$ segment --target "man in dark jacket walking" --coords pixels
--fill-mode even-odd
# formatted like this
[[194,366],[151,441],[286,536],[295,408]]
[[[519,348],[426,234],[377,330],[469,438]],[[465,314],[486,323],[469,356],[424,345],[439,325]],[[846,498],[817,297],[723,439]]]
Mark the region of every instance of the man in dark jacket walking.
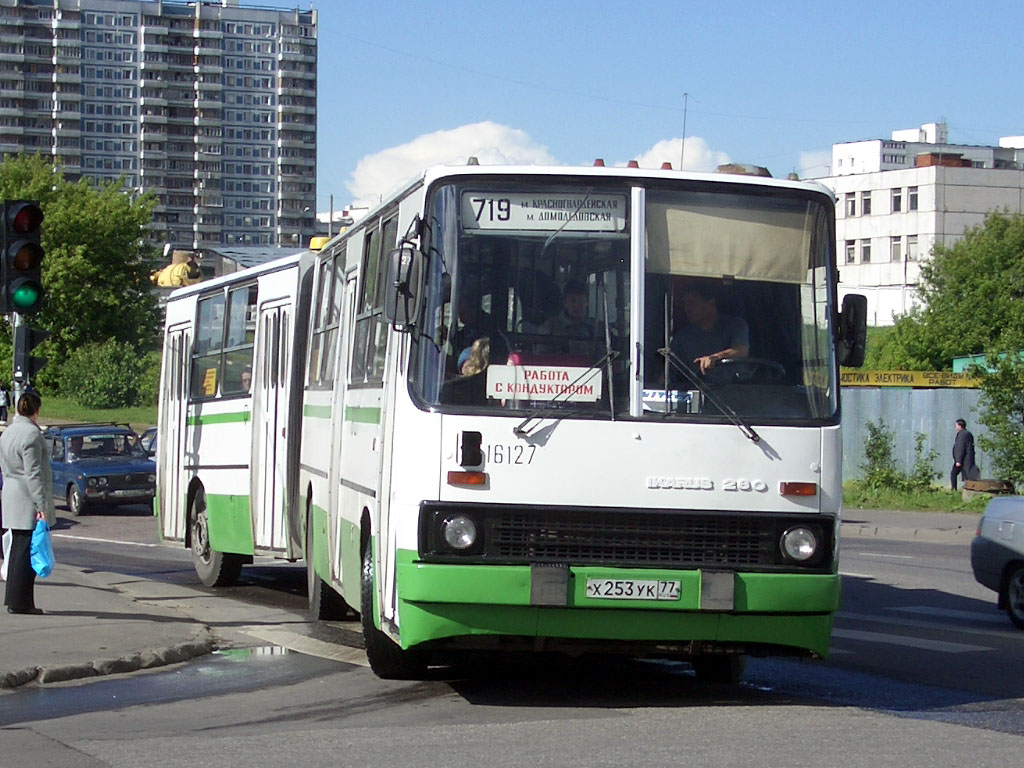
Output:
[[966,429],[966,421],[961,418],[956,420],[956,432],[953,450],[953,465],[950,476],[952,490],[957,491],[958,476],[966,480],[976,480],[979,472],[975,462],[975,449],[974,438],[971,432]]

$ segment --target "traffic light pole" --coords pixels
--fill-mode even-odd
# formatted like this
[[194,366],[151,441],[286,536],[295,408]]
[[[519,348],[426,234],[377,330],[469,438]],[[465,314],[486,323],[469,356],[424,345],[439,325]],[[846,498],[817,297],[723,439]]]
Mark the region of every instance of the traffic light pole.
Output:
[[[17,367],[17,360],[18,356],[16,350],[12,356],[14,366],[11,375],[11,389],[13,393],[10,404],[10,412],[12,416],[7,418],[13,418],[13,414],[17,413],[17,400],[25,390],[25,386],[29,383],[27,371],[18,372]],[[18,311],[11,314],[12,319],[11,326],[15,341],[18,337],[18,329],[23,326],[27,325],[23,316]]]
[[[28,372],[21,372],[20,376],[17,368],[18,362],[18,356],[15,351],[13,358],[14,367],[12,373],[12,400],[9,407],[10,419],[15,414],[18,401],[28,381],[23,381]],[[19,339],[19,328],[25,324],[25,320],[20,313],[12,313],[12,338]]]

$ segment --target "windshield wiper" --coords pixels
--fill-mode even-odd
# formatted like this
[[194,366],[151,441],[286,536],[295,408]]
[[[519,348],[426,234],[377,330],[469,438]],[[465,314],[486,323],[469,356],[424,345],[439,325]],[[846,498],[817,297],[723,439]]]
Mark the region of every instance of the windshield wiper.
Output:
[[[530,422],[539,420],[544,415],[560,420],[580,411],[559,411],[555,409],[552,415],[550,408],[535,408],[513,430],[514,434],[521,437],[527,437],[532,432],[534,427],[526,428]],[[568,396],[576,385],[595,370],[602,366],[611,364],[619,355],[617,351],[609,349],[603,357],[588,367],[559,393],[551,399],[550,404],[560,402],[560,398]],[[614,412],[614,402],[611,406]]]
[[717,408],[749,439],[756,444],[760,441],[760,437],[756,431],[742,420],[740,416],[726,403],[714,393],[712,389],[703,381],[668,347],[664,347],[657,350],[660,354],[683,374],[691,384],[700,391],[704,398]]
[[611,334],[609,317],[608,298],[607,290],[602,276],[599,284],[603,300],[604,330],[606,371],[608,380],[610,415],[610,420],[615,421],[615,398],[614,381],[612,373],[612,366],[614,352],[611,342]]

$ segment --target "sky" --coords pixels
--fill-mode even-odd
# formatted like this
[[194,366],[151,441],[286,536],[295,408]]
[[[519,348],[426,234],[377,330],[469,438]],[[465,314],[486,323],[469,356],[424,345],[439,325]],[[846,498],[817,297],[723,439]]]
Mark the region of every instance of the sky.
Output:
[[[888,137],[892,131],[945,120],[951,143],[997,144],[1000,136],[1024,135],[1024,102],[1018,97],[1024,52],[1019,40],[1020,0],[989,0],[984,3],[905,0],[846,3],[765,0],[675,1],[521,0],[507,5],[499,2],[385,0],[303,0],[298,7],[318,9],[318,140],[317,207],[322,213],[358,202],[374,202],[431,163],[463,163],[474,155],[482,163],[592,165],[596,157],[613,166],[636,158],[642,167],[659,167],[665,160],[692,170],[711,170],[724,161],[766,166],[777,178],[794,171],[803,178],[828,175],[832,143]],[[243,0],[250,5],[297,7],[284,0]]]

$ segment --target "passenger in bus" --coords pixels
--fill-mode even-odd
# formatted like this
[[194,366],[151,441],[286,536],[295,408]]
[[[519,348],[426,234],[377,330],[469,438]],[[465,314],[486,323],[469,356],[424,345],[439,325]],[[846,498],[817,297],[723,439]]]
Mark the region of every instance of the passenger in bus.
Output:
[[250,392],[251,388],[252,374],[251,367],[247,367],[241,374],[241,384],[242,388],[246,393]]
[[[508,346],[504,339],[494,318],[481,307],[480,298],[468,288],[459,292],[458,309],[459,326],[451,336],[453,354],[460,354],[472,346],[475,341],[482,338],[495,339],[493,352],[496,359],[504,361],[508,354]],[[455,373],[461,372],[461,362],[456,361]]]
[[478,339],[460,355],[460,376],[443,384],[441,392],[441,403],[468,405],[482,405],[486,403],[486,372],[489,364],[490,340],[487,336]]
[[563,288],[562,295],[561,310],[541,326],[541,332],[556,337],[556,342],[546,346],[545,351],[552,351],[583,355],[589,355],[595,352],[599,336],[594,322],[588,315],[588,294],[586,284],[577,280],[570,280]]
[[723,382],[725,378],[716,367],[722,360],[748,357],[749,351],[749,330],[744,318],[719,312],[717,301],[717,286],[708,280],[696,280],[683,287],[682,301],[687,323],[676,333],[671,342],[671,351],[695,372],[714,382]]

